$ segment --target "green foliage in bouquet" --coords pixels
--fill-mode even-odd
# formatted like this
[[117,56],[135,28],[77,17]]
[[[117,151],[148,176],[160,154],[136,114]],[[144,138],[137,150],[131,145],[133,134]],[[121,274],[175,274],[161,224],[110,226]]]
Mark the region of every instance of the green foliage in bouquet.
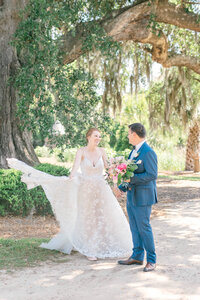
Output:
[[127,162],[127,166],[126,171],[123,175],[123,173],[119,173],[118,176],[118,185],[121,184],[124,186],[127,186],[128,184],[127,180],[131,180],[129,179],[134,176],[134,172],[138,167],[134,160],[130,160]]
[[106,170],[106,177],[107,181],[111,186],[115,184],[121,185],[120,184],[126,185],[129,184],[125,181],[129,181],[131,177],[135,176],[134,175],[134,172],[138,167],[139,162],[136,163],[134,160],[125,160],[125,158],[123,157],[114,157],[116,158],[111,158],[108,163],[108,166]]

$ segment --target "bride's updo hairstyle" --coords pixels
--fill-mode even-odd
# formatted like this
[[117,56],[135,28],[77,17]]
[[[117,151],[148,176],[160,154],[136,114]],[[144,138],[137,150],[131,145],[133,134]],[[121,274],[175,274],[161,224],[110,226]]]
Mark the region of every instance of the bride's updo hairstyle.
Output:
[[91,128],[87,131],[86,135],[86,139],[88,143],[88,137],[90,137],[94,131],[98,131],[100,133],[99,129],[95,128]]

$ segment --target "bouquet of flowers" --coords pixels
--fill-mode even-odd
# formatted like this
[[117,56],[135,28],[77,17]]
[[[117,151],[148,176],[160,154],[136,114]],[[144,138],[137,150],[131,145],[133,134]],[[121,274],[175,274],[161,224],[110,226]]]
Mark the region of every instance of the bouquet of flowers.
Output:
[[115,184],[119,185],[120,184],[127,187],[128,186],[128,182],[125,181],[129,180],[129,179],[134,176],[134,171],[138,168],[138,164],[142,161],[138,161],[137,163],[133,160],[125,160],[125,158],[121,156],[122,157],[118,157],[112,158],[108,161],[108,166],[106,170],[106,179],[108,183],[112,186]]

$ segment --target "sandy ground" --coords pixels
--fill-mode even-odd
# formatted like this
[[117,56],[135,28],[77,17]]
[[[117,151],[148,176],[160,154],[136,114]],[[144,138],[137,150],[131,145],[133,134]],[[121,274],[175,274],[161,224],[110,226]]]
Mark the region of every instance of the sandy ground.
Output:
[[200,185],[200,181],[171,181],[162,179],[158,181],[159,204],[155,206],[153,214],[152,223],[155,238],[158,260],[156,272],[144,273],[142,266],[121,266],[116,264],[116,259],[112,259],[100,260],[96,262],[91,262],[77,252],[70,255],[62,262],[46,262],[36,267],[23,269],[9,273],[3,270],[0,271],[0,300],[19,300],[23,299],[28,300],[77,300],[81,299],[94,300],[130,300],[135,300],[149,299],[160,300],[164,299],[169,300],[173,299],[184,300],[200,300]]

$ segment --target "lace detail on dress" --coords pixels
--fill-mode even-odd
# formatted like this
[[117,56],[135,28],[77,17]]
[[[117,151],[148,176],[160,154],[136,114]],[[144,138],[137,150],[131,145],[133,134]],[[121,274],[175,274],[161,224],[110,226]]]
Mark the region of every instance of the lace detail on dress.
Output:
[[60,225],[60,232],[48,243],[42,244],[41,247],[59,250],[66,253],[70,253],[73,248],[77,250],[81,253],[87,256],[94,256],[99,258],[114,257],[123,257],[131,254],[132,243],[131,238],[131,234],[129,226],[125,216],[118,202],[109,186],[103,176],[103,171],[104,165],[101,156],[95,166],[85,157],[81,163],[81,173],[71,181],[66,177],[56,177],[34,169],[21,162],[9,160],[9,165],[23,172],[23,181],[32,186],[41,185],[43,188],[51,204],[56,217]]

